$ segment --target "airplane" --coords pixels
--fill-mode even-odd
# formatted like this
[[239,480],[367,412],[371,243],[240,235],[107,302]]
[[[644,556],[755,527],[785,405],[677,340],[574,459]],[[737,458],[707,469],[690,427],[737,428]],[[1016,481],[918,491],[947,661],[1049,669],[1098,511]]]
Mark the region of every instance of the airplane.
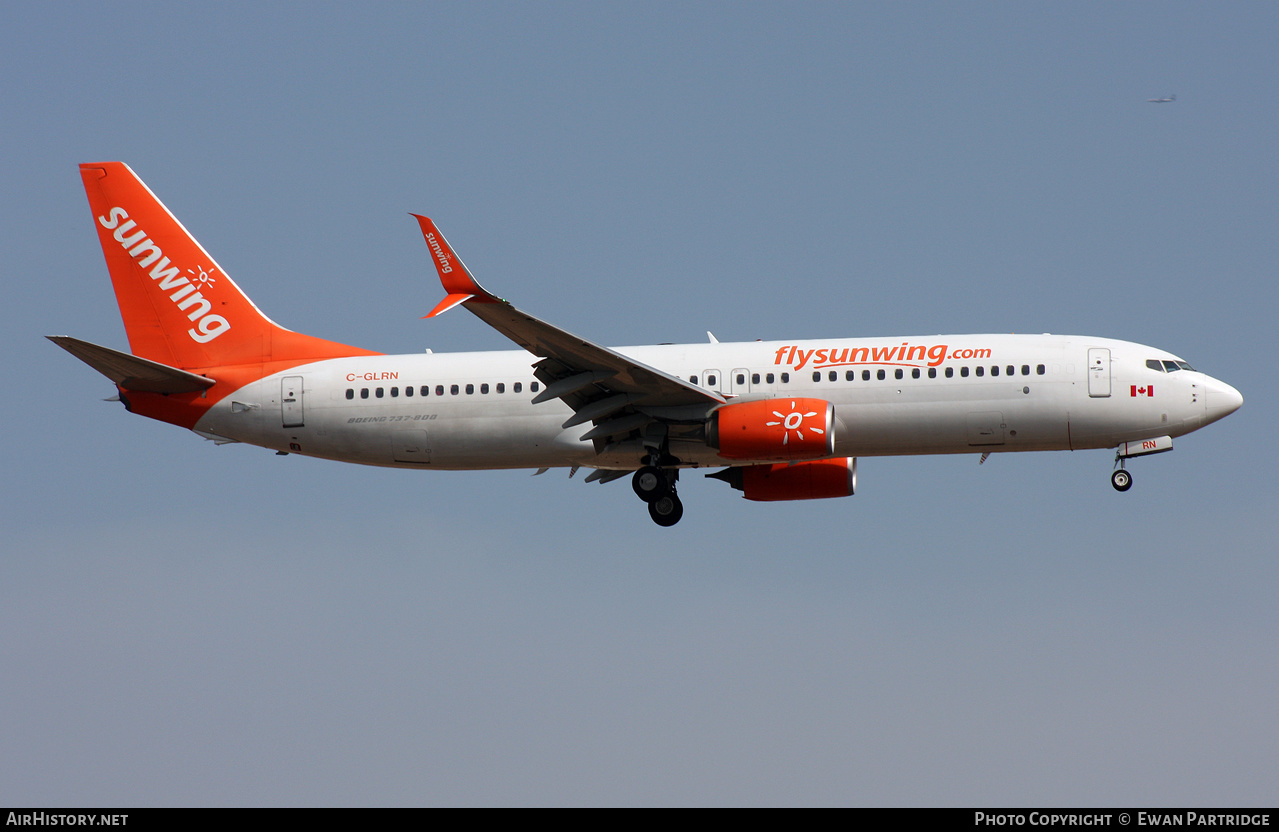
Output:
[[1174,439],[1220,419],[1242,406],[1241,393],[1165,351],[1126,341],[1082,336],[985,334],[720,343],[708,334],[708,343],[610,347],[580,338],[513,306],[480,286],[431,219],[414,214],[446,296],[425,318],[461,306],[522,348],[508,351],[388,355],[287,330],[264,315],[127,165],[109,161],[79,167],[127,335],[130,353],[61,335],[48,337],[112,381],[127,411],[186,428],[218,444],[241,442],[278,452],[378,466],[441,470],[589,468],[588,483],[627,478],[659,526],[673,526],[684,515],[677,485],[681,472],[704,468],[754,502],[845,497],[856,493],[856,457],[926,454],[980,454],[1114,448],[1113,488],[1125,492],[1133,485],[1127,459],[1172,451]]
[[1176,95],[1174,94],[1168,97],[1147,99],[1147,103],[1170,103],[1176,101]]

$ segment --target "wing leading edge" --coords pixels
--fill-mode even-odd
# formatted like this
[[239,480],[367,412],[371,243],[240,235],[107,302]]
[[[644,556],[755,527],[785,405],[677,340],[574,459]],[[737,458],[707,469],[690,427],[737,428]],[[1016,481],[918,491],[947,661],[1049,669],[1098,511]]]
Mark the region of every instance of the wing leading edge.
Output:
[[593,440],[600,451],[610,438],[638,431],[642,436],[652,423],[700,422],[708,412],[726,401],[722,396],[566,331],[526,313],[484,289],[471,274],[430,218],[414,214],[432,254],[432,259],[447,296],[426,317],[434,317],[460,304],[519,346],[541,359],[534,363],[535,375],[546,387],[534,399],[534,404],[560,398],[575,412],[563,425],[564,429],[593,421],[595,425],[580,438]]

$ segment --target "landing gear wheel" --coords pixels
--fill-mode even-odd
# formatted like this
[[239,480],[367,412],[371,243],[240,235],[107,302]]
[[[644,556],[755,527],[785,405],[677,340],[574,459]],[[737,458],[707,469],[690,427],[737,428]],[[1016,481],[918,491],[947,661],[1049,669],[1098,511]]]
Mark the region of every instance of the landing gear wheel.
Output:
[[682,518],[683,510],[682,503],[674,493],[666,493],[651,501],[648,508],[650,516],[654,522],[663,527],[669,527],[675,525]]
[[1132,484],[1132,477],[1130,473],[1123,469],[1118,469],[1113,472],[1111,476],[1112,486],[1118,491],[1125,492],[1131,488]]
[[669,492],[668,480],[664,472],[659,468],[652,466],[645,466],[636,471],[632,480],[633,491],[645,502],[651,503]]

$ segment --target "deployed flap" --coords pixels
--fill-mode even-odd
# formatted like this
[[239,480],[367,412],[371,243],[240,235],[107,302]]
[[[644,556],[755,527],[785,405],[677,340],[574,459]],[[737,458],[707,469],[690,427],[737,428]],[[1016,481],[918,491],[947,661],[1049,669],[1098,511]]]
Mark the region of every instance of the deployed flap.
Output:
[[125,389],[141,392],[162,393],[189,393],[206,389],[216,384],[213,379],[184,371],[167,365],[67,336],[45,336],[55,343]]
[[548,384],[587,372],[599,373],[602,378],[586,391],[567,392],[561,397],[576,411],[605,394],[631,393],[633,404],[651,406],[703,405],[709,407],[725,402],[722,396],[567,332],[517,309],[508,302],[493,295],[478,284],[429,218],[414,215],[418,220],[447,296],[427,317],[432,317],[460,304],[498,331],[531,353],[544,359],[536,364],[538,378]]

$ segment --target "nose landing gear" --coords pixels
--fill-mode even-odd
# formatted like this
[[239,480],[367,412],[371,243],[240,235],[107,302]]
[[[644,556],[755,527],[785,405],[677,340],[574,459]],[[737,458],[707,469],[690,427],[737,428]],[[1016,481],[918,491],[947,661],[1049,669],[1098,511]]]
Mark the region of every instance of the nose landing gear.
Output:
[[1171,436],[1164,436],[1121,443],[1116,450],[1115,469],[1112,473],[1111,480],[1112,485],[1117,491],[1124,492],[1132,487],[1132,476],[1125,468],[1126,460],[1135,457],[1168,452],[1173,450],[1173,442]]

